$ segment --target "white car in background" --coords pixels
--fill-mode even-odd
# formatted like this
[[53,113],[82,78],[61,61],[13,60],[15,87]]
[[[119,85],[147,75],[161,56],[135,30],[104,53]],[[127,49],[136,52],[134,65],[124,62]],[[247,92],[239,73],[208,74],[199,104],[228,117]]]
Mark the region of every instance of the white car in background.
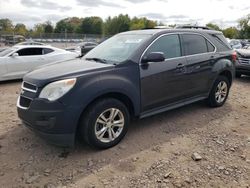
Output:
[[10,48],[5,49],[4,51],[0,52],[0,81],[16,79],[21,79],[27,73],[37,68],[37,67],[56,62],[64,61],[76,58],[78,54],[61,49],[50,46],[32,45],[18,45]]

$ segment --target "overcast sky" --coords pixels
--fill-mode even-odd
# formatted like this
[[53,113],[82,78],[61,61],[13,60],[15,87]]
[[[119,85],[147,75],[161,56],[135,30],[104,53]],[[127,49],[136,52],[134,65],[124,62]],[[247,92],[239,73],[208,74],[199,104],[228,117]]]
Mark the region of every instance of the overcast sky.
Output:
[[9,18],[15,23],[23,23],[32,28],[34,24],[49,20],[54,24],[59,20],[67,17],[78,16],[76,17],[99,16],[105,19],[109,16],[114,16],[120,14],[127,14],[132,17],[135,16],[142,17],[144,16],[150,19],[161,21],[166,24],[174,24],[197,23],[201,25],[211,22],[218,24],[220,27],[235,26],[237,25],[237,20],[242,17],[250,13],[250,5],[249,0],[119,0],[115,1],[109,0],[61,0],[57,1],[53,0],[0,0],[0,18]]

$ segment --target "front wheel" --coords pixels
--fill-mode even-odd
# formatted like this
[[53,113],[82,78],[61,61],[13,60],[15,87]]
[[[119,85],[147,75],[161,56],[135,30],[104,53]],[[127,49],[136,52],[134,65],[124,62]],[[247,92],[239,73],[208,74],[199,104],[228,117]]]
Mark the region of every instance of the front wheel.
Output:
[[83,115],[83,117],[80,126],[81,137],[85,140],[84,141],[95,148],[104,149],[114,146],[119,143],[126,133],[128,128],[129,120],[129,113],[126,106],[117,99],[109,98],[107,99],[103,99],[99,100],[89,107],[87,111]]
[[219,76],[216,80],[211,91],[207,100],[209,106],[214,107],[219,107],[223,105],[226,101],[229,93],[230,85],[228,78],[224,76]]

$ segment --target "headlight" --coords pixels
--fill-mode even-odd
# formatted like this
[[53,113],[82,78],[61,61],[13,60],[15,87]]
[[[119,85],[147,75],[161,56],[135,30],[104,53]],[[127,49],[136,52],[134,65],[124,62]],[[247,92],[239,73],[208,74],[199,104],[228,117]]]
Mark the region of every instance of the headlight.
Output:
[[73,88],[76,82],[76,78],[72,78],[74,79],[67,79],[53,82],[45,86],[42,90],[39,96],[39,98],[44,98],[49,100],[50,101],[54,101],[58,99],[64,95],[70,90]]

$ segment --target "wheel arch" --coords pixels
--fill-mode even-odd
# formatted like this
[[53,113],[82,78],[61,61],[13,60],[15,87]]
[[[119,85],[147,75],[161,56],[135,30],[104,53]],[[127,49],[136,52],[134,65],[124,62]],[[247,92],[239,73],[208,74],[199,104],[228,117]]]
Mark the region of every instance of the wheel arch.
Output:
[[84,118],[84,113],[88,110],[90,106],[94,104],[96,101],[107,98],[113,98],[118,100],[122,102],[127,108],[131,117],[139,116],[138,115],[139,111],[138,110],[133,102],[133,100],[127,95],[121,92],[117,91],[111,91],[113,92],[108,92],[100,94],[92,98],[92,99],[82,110],[79,117],[77,125],[75,130],[76,135],[79,134],[80,123],[81,123],[83,116]]

